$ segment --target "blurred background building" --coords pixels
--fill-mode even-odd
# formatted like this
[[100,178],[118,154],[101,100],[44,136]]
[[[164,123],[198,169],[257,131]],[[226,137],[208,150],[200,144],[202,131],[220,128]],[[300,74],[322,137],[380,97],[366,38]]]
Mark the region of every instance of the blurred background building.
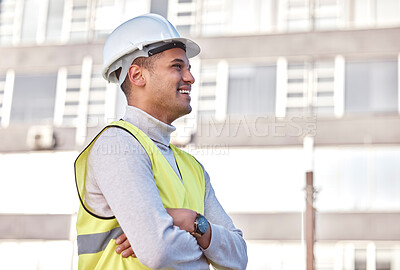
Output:
[[[115,86],[105,82],[101,76],[102,48],[107,34],[120,23],[137,15],[150,12],[160,13],[174,23],[182,35],[191,37],[201,45],[201,55],[191,61],[196,81],[192,94],[193,113],[174,123],[177,128],[173,141],[195,155],[209,171],[217,196],[238,227],[242,228],[248,244],[249,260],[248,269],[294,270],[305,269],[304,217],[305,201],[305,169],[311,166],[317,191],[316,200],[315,264],[317,270],[400,270],[400,0],[76,0],[0,0],[0,269],[76,269],[75,217],[78,205],[73,172],[73,161],[86,143],[107,123],[123,115],[126,102],[121,91]],[[303,140],[306,136],[313,137],[314,147],[311,156],[304,151]]]

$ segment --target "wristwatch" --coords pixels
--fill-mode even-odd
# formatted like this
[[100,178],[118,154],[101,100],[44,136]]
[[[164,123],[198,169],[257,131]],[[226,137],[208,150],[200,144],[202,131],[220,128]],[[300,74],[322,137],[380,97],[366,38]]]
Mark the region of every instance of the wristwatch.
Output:
[[204,216],[199,213],[198,212],[195,220],[194,223],[194,232],[191,234],[196,237],[200,237],[204,235],[207,231],[209,229],[209,225],[208,221]]

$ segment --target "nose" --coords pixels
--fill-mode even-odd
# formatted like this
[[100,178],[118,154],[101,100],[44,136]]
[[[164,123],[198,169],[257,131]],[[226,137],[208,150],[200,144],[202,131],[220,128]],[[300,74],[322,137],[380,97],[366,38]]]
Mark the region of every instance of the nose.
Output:
[[182,76],[183,81],[184,81],[189,84],[193,84],[195,82],[195,78],[194,77],[189,69],[188,70],[187,68],[183,74],[183,78]]

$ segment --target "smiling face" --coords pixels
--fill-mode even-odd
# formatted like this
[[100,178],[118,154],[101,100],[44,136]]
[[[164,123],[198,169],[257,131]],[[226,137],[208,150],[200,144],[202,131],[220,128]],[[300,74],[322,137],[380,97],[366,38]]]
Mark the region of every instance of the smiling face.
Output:
[[179,48],[174,48],[164,51],[162,54],[154,63],[152,70],[144,70],[143,73],[146,79],[145,92],[145,103],[146,107],[145,111],[151,115],[164,122],[170,124],[178,118],[191,112],[190,97],[191,86],[194,82],[194,78],[190,71],[190,66],[189,61],[184,50]]

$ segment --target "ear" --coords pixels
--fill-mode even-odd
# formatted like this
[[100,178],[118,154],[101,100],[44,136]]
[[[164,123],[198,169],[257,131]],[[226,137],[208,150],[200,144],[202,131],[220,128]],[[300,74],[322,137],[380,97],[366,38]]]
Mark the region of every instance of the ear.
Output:
[[131,83],[132,84],[136,86],[142,87],[145,86],[146,82],[142,67],[141,67],[137,65],[131,65],[129,68],[127,76],[128,76]]

